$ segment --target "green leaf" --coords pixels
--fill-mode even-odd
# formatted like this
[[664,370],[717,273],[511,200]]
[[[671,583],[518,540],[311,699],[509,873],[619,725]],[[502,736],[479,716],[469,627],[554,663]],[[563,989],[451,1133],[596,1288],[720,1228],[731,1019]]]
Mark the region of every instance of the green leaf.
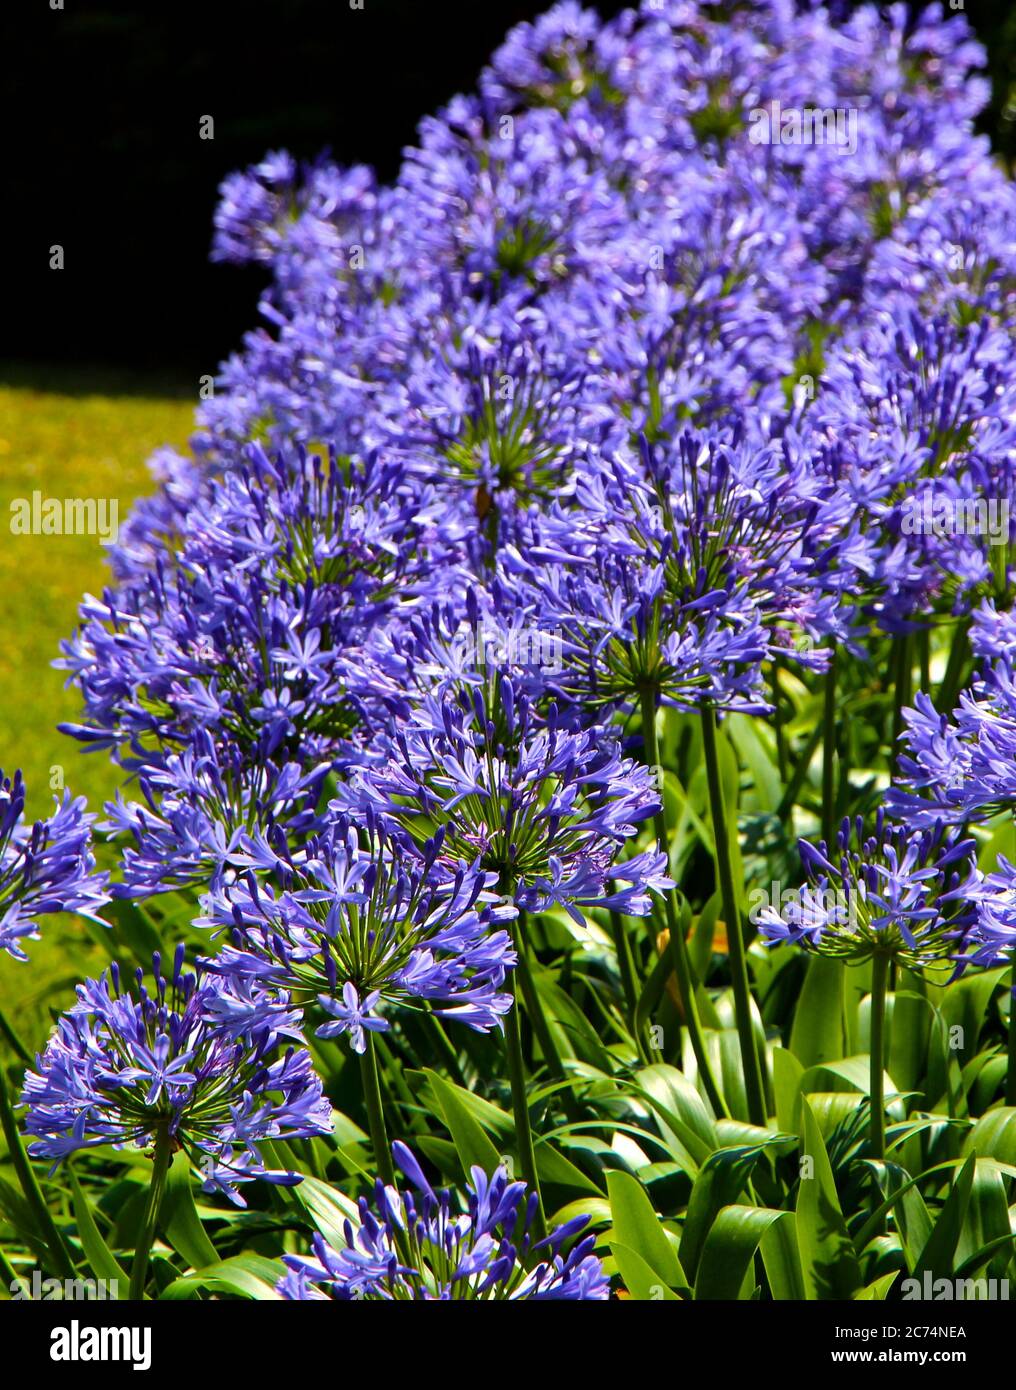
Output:
[[425,1073],[436,1097],[445,1123],[452,1137],[465,1176],[468,1180],[472,1166],[479,1166],[490,1176],[502,1162],[502,1157],[482,1127],[459,1098],[460,1089],[428,1068]]
[[840,962],[813,955],[810,960],[795,1011],[789,1049],[804,1067],[842,1058],[845,1047],[843,1010],[844,992],[844,971]]
[[639,1254],[622,1244],[618,1243],[610,1246],[611,1251],[625,1287],[633,1299],[639,1301],[679,1301],[678,1294],[671,1290],[661,1278]]
[[755,1253],[766,1234],[774,1224],[792,1218],[791,1213],[771,1209],[731,1204],[720,1211],[705,1242],[695,1283],[696,1301],[736,1300],[739,1296]]
[[223,1292],[261,1301],[279,1300],[281,1296],[276,1291],[276,1284],[285,1272],[281,1263],[253,1254],[244,1254],[208,1266],[196,1272],[173,1281],[160,1295],[161,1299],[174,1301],[192,1298],[202,1291]]
[[66,1278],[75,1278],[75,1267],[63,1237],[55,1225],[36,1177],[34,1169],[22,1142],[7,1088],[6,1076],[0,1066],[0,1123],[8,1148],[9,1155],[39,1237],[46,1247],[54,1269]]
[[793,1212],[786,1212],[786,1220],[772,1223],[764,1233],[760,1242],[760,1251],[773,1298],[778,1301],[803,1301],[807,1296],[799,1247],[796,1216]]
[[901,1091],[919,1091],[927,1068],[931,1029],[935,1011],[933,1005],[923,996],[907,991],[898,991],[887,998],[886,1033],[890,1040],[890,1053],[887,1069]]
[[635,1078],[639,1090],[651,1104],[659,1119],[661,1130],[670,1132],[670,1136],[678,1140],[698,1164],[702,1163],[717,1146],[715,1124],[701,1095],[682,1072],[669,1065],[657,1064],[640,1069]]
[[881,1301],[886,1299],[892,1286],[898,1277],[899,1271],[893,1271],[880,1277],[857,1292],[854,1296],[856,1301]]
[[307,1213],[317,1230],[334,1246],[345,1246],[344,1224],[348,1218],[358,1225],[358,1208],[355,1201],[330,1184],[307,1175],[298,1185],[290,1189],[297,1201]]
[[964,1154],[974,1153],[982,1157],[992,1158],[1007,1164],[1016,1165],[1016,1108],[1000,1107],[980,1117],[964,1140],[963,1149]]
[[731,714],[723,723],[733,746],[746,765],[749,775],[748,786],[757,803],[758,810],[770,813],[776,811],[782,792],[778,770],[760,737],[760,724],[757,719],[738,714]]
[[[979,1252],[992,1247],[997,1251],[991,1273],[1000,1278],[1005,1277],[1008,1264],[1013,1252],[1013,1239],[1008,1208],[1006,1185],[1000,1166],[990,1159],[976,1160],[969,1206],[963,1226],[956,1257],[958,1264],[964,1264],[977,1258]],[[998,1245],[1006,1236],[1011,1242],[1006,1249]]]
[[777,1124],[780,1129],[794,1133],[798,1132],[800,1126],[798,1104],[802,1090],[801,1081],[805,1071],[801,1063],[789,1050],[777,1047],[773,1049],[772,1057],[773,1069],[773,1082]]
[[103,1238],[95,1222],[85,1195],[74,1172],[70,1169],[69,1174],[75,1218],[80,1241],[91,1270],[96,1278],[104,1281],[115,1299],[127,1299],[130,1280]]
[[611,1171],[607,1178],[613,1233],[614,1238],[624,1247],[638,1254],[657,1278],[671,1289],[686,1286],[687,1282],[681,1263],[648,1196],[638,1181],[631,1175],[621,1171]]
[[180,1150],[175,1154],[169,1169],[163,1203],[161,1224],[164,1235],[170,1244],[187,1262],[192,1269],[199,1270],[218,1263],[219,1258],[199,1219],[193,1199],[190,1160],[184,1151]]
[[955,1258],[961,1237],[973,1186],[976,1158],[972,1153],[962,1167],[939,1213],[933,1229],[912,1272],[915,1278],[922,1280],[926,1270],[933,1278],[950,1276],[953,1272]]
[[809,1299],[850,1299],[861,1285],[860,1270],[842,1213],[828,1156],[819,1128],[807,1099],[801,1098],[802,1134],[802,1175],[799,1183],[796,1209],[799,1247],[805,1286]]
[[734,1203],[746,1186],[759,1152],[740,1149],[723,1149],[713,1153],[702,1167],[694,1182],[689,1202],[680,1245],[680,1258],[691,1279],[695,1281],[700,1258],[710,1230],[720,1211]]

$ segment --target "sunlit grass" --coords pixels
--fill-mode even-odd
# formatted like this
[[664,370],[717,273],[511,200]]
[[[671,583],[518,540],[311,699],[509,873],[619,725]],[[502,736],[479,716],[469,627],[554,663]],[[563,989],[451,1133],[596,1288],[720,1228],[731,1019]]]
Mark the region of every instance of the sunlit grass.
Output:
[[[100,593],[110,574],[100,539],[86,535],[12,535],[11,504],[38,491],[46,498],[117,499],[121,523],[133,499],[154,489],[145,460],[162,443],[184,448],[193,423],[193,396],[186,383],[119,370],[38,369],[9,364],[0,368],[0,764],[7,773],[20,766],[26,778],[30,817],[48,813],[60,777],[76,793],[85,794],[94,810],[116,789],[117,774],[106,754],[85,755],[74,741],[57,732],[57,724],[81,715],[77,692],[65,688],[65,674],[52,666],[61,639],[74,629],[79,601],[85,592]],[[29,1026],[29,1042],[37,1044],[38,1011],[43,999],[57,1004],[72,989],[88,946],[80,923],[49,922],[44,939],[31,945],[32,970],[0,957],[0,1006]]]

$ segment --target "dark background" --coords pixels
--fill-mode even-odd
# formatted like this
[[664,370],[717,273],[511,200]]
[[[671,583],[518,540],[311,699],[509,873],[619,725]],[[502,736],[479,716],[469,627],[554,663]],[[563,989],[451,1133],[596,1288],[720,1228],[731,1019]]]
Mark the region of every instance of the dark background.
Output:
[[[263,272],[208,263],[216,188],[225,174],[259,160],[268,149],[284,147],[301,157],[329,148],[341,163],[371,163],[390,179],[421,116],[435,110],[456,92],[473,89],[479,71],[508,28],[549,8],[548,0],[367,0],[363,11],[351,11],[347,0],[128,0],[116,5],[65,0],[63,11],[50,9],[50,0],[4,0],[3,42],[5,286],[0,314],[0,359],[151,367],[181,377],[212,371],[255,323]],[[981,124],[1011,163],[1016,125],[1006,105],[1016,94],[1016,11],[996,0],[968,0],[966,11],[990,51],[994,102]],[[49,270],[49,247],[57,242],[65,247],[66,269]],[[215,140],[198,139],[199,120],[206,114],[215,117]],[[604,0],[595,6],[606,17],[624,6]]]

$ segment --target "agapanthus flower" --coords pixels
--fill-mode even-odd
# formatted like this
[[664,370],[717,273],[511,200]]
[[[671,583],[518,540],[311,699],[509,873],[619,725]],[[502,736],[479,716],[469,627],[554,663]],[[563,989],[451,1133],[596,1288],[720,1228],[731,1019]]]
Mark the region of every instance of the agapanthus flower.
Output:
[[930,313],[901,304],[864,317],[827,358],[818,395],[807,416],[819,473],[830,471],[844,494],[853,497],[865,524],[854,542],[866,609],[886,632],[908,632],[932,609],[951,613],[1003,578],[1010,541],[1008,502],[1014,487],[1016,377],[1009,348],[1012,326],[996,323],[987,312],[959,324],[946,310]]
[[623,860],[623,846],[657,810],[660,800],[650,770],[623,755],[615,735],[602,727],[575,730],[561,727],[553,703],[543,720],[537,719],[525,694],[516,693],[512,681],[500,672],[484,689],[466,688],[453,698],[426,698],[394,737],[386,764],[353,770],[349,786],[340,792],[340,805],[374,809],[419,844],[441,831],[440,855],[447,863],[476,862],[521,909],[537,913],[559,904],[581,925],[584,908],[601,907],[635,915],[649,915],[652,895],[673,886],[666,874],[666,853],[654,847]]
[[985,599],[977,610],[972,614],[969,632],[970,645],[975,659],[985,662],[1003,661],[1012,664],[1016,663],[1016,614],[1011,610],[1000,609],[989,599]]
[[257,1178],[291,1185],[298,1176],[266,1169],[258,1146],[263,1140],[330,1134],[332,1113],[307,1051],[299,1044],[301,1017],[283,997],[267,995],[199,971],[183,971],[183,947],[177,950],[169,979],[162,975],[160,956],[153,957],[153,981],[148,985],[140,969],[128,980],[115,963],[99,978],[77,986],[77,1003],[62,1016],[45,1050],[27,1074],[21,1102],[29,1108],[23,1123],[33,1157],[55,1159],[54,1167],[75,1151],[101,1146],[149,1148],[163,1135],[175,1150],[183,1149],[204,1176],[204,1191],[223,1191],[234,1203],[245,1205],[236,1185]]
[[1016,951],[1016,866],[1005,855],[999,854],[996,869],[986,874],[976,867],[962,886],[963,898],[974,906],[977,913],[964,942],[969,953],[961,958],[961,967],[970,964],[985,968],[1013,965]]
[[[515,544],[506,549],[505,567],[520,580],[520,591],[542,607],[545,623],[563,633],[563,671],[551,684],[566,699],[587,706],[633,704],[647,693],[661,703],[689,709],[706,698],[725,708],[757,710],[766,705],[759,688],[763,660],[779,650],[817,667],[827,659],[817,645],[824,637],[849,635],[830,581],[835,536],[846,515],[832,492],[791,449],[754,446],[736,432],[728,437],[697,437],[686,430],[672,447],[652,447],[643,436],[636,459],[621,457],[588,469],[577,487],[577,511],[524,518]],[[807,635],[812,642],[793,644],[793,636]]]
[[283,1256],[288,1272],[277,1287],[284,1299],[359,1301],[490,1301],[531,1299],[606,1300],[610,1289],[591,1236],[574,1240],[589,1218],[579,1217],[554,1230],[545,1240],[533,1243],[529,1232],[538,1199],[521,1182],[511,1182],[503,1166],[489,1176],[475,1165],[462,1199],[448,1190],[434,1191],[409,1148],[397,1140],[392,1147],[394,1159],[409,1182],[403,1190],[376,1181],[373,1209],[365,1196],[359,1200],[359,1225],[347,1219],[344,1229],[345,1244],[337,1250],[319,1235],[312,1242],[313,1257]]
[[38,936],[38,917],[51,913],[72,912],[102,923],[97,911],[108,901],[108,874],[96,871],[90,831],[95,817],[86,813],[84,798],[73,798],[66,790],[51,816],[29,825],[24,819],[25,787],[20,770],[11,779],[0,772],[0,948],[22,962],[28,959],[20,943]]
[[315,808],[330,765],[326,762],[306,770],[294,762],[274,762],[269,755],[270,736],[266,734],[248,751],[218,747],[204,730],[194,733],[191,749],[165,758],[164,765],[146,769],[138,778],[145,803],[125,801],[121,793],[105,806],[104,831],[129,837],[122,854],[122,879],[112,887],[116,897],[142,897],[179,888],[216,886],[228,870],[231,855],[238,850],[243,836],[280,827],[295,839],[310,834],[323,823]]
[[[325,1039],[348,1033],[355,1051],[365,1051],[364,1032],[390,1028],[389,1012],[430,1005],[436,1013],[484,1032],[496,1026],[512,1003],[504,981],[516,958],[505,925],[516,916],[515,908],[496,894],[496,876],[464,861],[450,866],[443,857],[444,831],[419,848],[394,837],[369,810],[359,831],[350,819],[339,817],[299,855],[247,840],[243,856],[249,871],[207,896],[202,924],[230,929],[230,942],[208,964],[209,968],[250,988],[281,990],[299,1004],[318,1005],[330,1018],[316,1030]],[[254,868],[271,869],[279,888],[258,880]]]
[[950,716],[939,712],[926,692],[917,693],[913,708],[905,710],[904,750],[898,758],[899,786],[892,789],[887,803],[895,816],[924,827],[938,822],[958,825],[1016,807],[1016,676],[1009,656],[985,668]]
[[372,460],[360,467],[291,450],[271,458],[252,445],[187,513],[169,556],[152,573],[131,579],[101,600],[85,599],[80,632],[64,645],[62,663],[82,690],[87,721],[63,728],[91,748],[109,748],[131,771],[157,767],[205,733],[221,748],[246,752],[254,765],[266,754],[309,767],[337,755],[358,728],[367,736],[398,685],[371,656],[370,635],[401,597],[408,603],[443,573],[455,552],[439,526],[429,524],[424,498],[399,495],[400,470]]
[[878,953],[915,969],[942,960],[957,952],[957,942],[972,921],[970,906],[957,901],[956,889],[973,864],[974,842],[942,829],[916,831],[891,824],[880,810],[871,833],[866,835],[863,818],[845,819],[832,850],[823,841],[817,846],[801,840],[799,848],[809,880],[796,899],[762,908],[756,918],[768,945],[796,942],[818,953],[851,961],[863,961]]

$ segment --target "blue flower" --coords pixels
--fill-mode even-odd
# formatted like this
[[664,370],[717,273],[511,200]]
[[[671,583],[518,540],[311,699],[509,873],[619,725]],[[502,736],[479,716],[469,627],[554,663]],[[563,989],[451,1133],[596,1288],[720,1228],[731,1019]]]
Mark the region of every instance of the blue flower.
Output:
[[759,910],[757,921],[769,945],[796,941],[820,954],[864,962],[877,952],[916,969],[953,955],[973,918],[971,907],[959,900],[960,869],[972,872],[974,842],[942,829],[914,830],[891,824],[880,811],[872,833],[866,837],[862,818],[844,821],[832,852],[823,841],[817,847],[802,840],[799,848],[810,881],[793,900]]
[[84,798],[73,799],[66,791],[50,817],[29,825],[24,821],[25,789],[21,771],[15,772],[13,779],[4,777],[0,769],[0,948],[22,962],[28,959],[20,942],[38,937],[38,918],[49,913],[73,912],[105,925],[97,911],[109,900],[107,873],[96,871],[91,842],[91,828],[95,817],[86,813]]
[[386,764],[354,770],[340,803],[375,811],[419,844],[439,831],[439,855],[449,862],[476,862],[520,908],[537,913],[559,904],[581,925],[584,908],[601,907],[639,916],[651,913],[651,893],[670,887],[664,851],[655,848],[625,861],[620,854],[625,843],[656,810],[660,799],[647,769],[622,755],[616,739],[605,727],[571,730],[560,726],[554,705],[541,723],[525,695],[516,693],[512,681],[499,671],[484,690],[463,690],[456,699],[424,698],[414,716],[396,735]]
[[78,987],[78,1002],[61,1018],[34,1070],[27,1073],[21,1102],[29,1108],[24,1123],[32,1156],[55,1159],[55,1166],[77,1150],[105,1145],[148,1148],[162,1132],[202,1170],[205,1191],[221,1191],[239,1205],[244,1205],[236,1185],[259,1177],[282,1184],[300,1181],[296,1175],[266,1170],[258,1146],[264,1140],[331,1133],[331,1110],[306,1050],[290,1043],[300,1039],[300,1014],[285,1001],[233,990],[228,982],[204,973],[184,973],[181,946],[169,981],[160,974],[160,957],[153,957],[154,984],[149,988],[140,969],[131,983],[123,979],[118,966]]
[[[444,862],[442,833],[419,848],[396,837],[368,810],[361,835],[351,820],[340,816],[300,854],[292,856],[249,842],[248,871],[207,896],[202,924],[228,928],[232,939],[206,967],[238,982],[284,992],[300,1004],[317,1004],[334,1020],[318,1027],[318,1035],[328,1039],[349,1032],[355,1051],[364,1051],[364,1030],[383,1031],[390,1025],[383,1013],[430,1004],[437,1013],[483,1032],[498,1026],[512,999],[503,986],[516,957],[503,925],[515,917],[515,909],[495,894],[496,878],[473,864]],[[257,878],[254,866],[271,869],[279,888]]]
[[380,1301],[484,1301],[533,1299],[606,1300],[610,1290],[600,1260],[593,1253],[594,1237],[586,1237],[565,1250],[589,1218],[582,1217],[554,1230],[544,1241],[533,1244],[528,1233],[536,1205],[523,1182],[510,1182],[503,1166],[488,1178],[481,1167],[472,1167],[463,1211],[448,1190],[434,1192],[410,1150],[398,1141],[391,1147],[396,1163],[410,1182],[404,1192],[377,1182],[373,1210],[365,1197],[359,1203],[359,1225],[345,1221],[345,1245],[336,1250],[320,1234],[312,1242],[313,1257],[283,1256],[289,1271],[277,1287],[284,1298],[301,1300]]

